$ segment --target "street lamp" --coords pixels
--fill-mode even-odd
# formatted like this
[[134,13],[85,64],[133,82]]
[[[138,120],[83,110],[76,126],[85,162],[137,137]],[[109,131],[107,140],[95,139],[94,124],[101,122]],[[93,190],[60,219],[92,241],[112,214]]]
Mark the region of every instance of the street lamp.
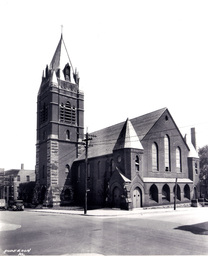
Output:
[[176,206],[177,196],[177,179],[176,177],[175,186],[175,191],[174,195],[175,193],[174,200],[174,210],[176,210]]

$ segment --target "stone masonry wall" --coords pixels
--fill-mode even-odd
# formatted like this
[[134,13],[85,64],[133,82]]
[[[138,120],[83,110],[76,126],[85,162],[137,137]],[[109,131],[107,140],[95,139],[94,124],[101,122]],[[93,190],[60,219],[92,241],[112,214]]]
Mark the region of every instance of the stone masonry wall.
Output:
[[58,141],[52,140],[48,140],[47,145],[47,200],[49,205],[59,205],[60,201],[60,197],[59,180],[59,176],[58,172],[59,170],[58,155],[59,149],[59,145]]

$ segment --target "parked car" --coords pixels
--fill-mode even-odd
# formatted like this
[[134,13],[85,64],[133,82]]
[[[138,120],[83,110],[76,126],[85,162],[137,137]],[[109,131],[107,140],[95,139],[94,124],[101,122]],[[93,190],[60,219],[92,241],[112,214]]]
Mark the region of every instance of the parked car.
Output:
[[9,208],[8,206],[9,210],[18,211],[23,211],[24,209],[24,207],[23,200],[16,200],[12,201],[9,201]]
[[0,209],[2,209],[6,210],[7,208],[6,200],[4,199],[0,199]]

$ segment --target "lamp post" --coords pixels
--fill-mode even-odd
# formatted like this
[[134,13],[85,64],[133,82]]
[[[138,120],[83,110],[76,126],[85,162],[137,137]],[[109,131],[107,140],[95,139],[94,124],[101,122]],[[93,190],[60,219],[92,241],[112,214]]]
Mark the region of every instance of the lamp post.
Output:
[[175,186],[175,190],[174,203],[174,210],[176,210],[176,206],[177,196],[177,179],[176,177]]
[[86,144],[85,159],[85,203],[84,210],[84,214],[87,214],[87,184],[88,168],[88,133],[86,133]]

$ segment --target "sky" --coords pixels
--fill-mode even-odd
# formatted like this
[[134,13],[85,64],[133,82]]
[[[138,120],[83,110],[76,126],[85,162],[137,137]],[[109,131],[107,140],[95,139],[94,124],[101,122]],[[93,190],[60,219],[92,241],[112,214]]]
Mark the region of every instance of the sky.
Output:
[[78,69],[80,77],[80,89],[84,91],[85,97],[85,127],[91,132],[162,108],[167,107],[182,134],[190,133],[190,128],[195,127],[198,148],[208,145],[208,117],[207,113],[208,97],[207,89],[208,77],[208,1],[178,1],[156,0],[150,1],[126,0],[6,0],[0,0],[0,31],[1,35],[0,46],[0,116],[1,120],[0,131],[0,168],[9,169],[18,169],[23,162],[25,169],[35,169],[36,149],[36,110],[37,94],[40,86],[43,69],[50,63],[61,36],[61,26],[63,26],[63,36],[73,67]]

